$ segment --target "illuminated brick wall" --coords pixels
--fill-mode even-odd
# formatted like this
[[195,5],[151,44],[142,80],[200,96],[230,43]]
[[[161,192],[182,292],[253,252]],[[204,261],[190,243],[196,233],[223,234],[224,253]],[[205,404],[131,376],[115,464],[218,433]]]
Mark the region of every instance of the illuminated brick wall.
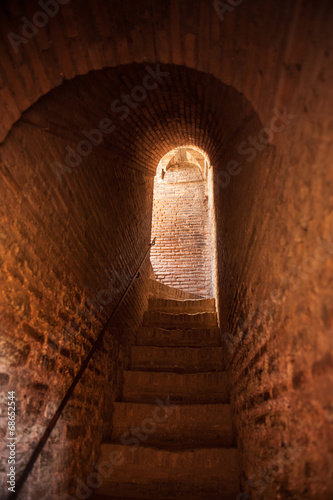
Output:
[[192,161],[197,163],[181,162],[167,168],[167,161],[160,164],[155,177],[152,234],[157,240],[157,244],[152,250],[151,259],[156,278],[166,284],[189,292],[208,297],[212,295],[211,239],[208,199],[207,173],[204,160],[199,162],[191,155]]

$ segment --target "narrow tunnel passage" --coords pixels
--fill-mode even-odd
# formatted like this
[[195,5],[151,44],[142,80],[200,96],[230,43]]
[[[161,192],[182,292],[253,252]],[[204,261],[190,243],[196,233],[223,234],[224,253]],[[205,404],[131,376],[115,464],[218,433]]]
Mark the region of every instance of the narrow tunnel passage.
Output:
[[[8,290],[4,304],[4,321],[9,335],[2,338],[11,380],[17,380],[17,398],[24,402],[20,421],[29,435],[39,429],[38,436],[57,406],[129,280],[133,275],[151,239],[154,173],[161,157],[183,144],[200,148],[214,159],[227,131],[231,136],[240,122],[258,120],[251,107],[240,94],[207,75],[193,72],[177,66],[156,66],[139,65],[105,70],[74,79],[51,92],[27,111],[13,129],[3,147],[3,193],[8,209],[5,230],[8,235],[4,290]],[[115,402],[120,401],[124,374],[131,364],[131,346],[135,344],[137,331],[148,305],[149,262],[146,262],[116,318],[101,350],[96,353],[54,431],[55,441],[50,440],[41,455],[53,458],[36,490],[38,467],[34,468],[23,494],[32,496],[49,488],[52,470],[61,470],[65,460],[67,465],[63,474],[62,487],[73,494],[100,454],[101,444],[110,436]],[[202,100],[203,108],[195,107],[203,127],[199,129],[183,115],[184,131],[179,129],[177,117],[182,102],[190,104],[196,97],[201,81],[205,83],[207,95],[211,92],[220,96],[220,104]],[[136,108],[119,109],[118,96],[128,95],[137,82],[143,82],[148,75],[159,83]],[[229,129],[218,125],[219,121],[229,119],[227,103],[231,99],[241,110],[237,120],[231,117]],[[175,101],[173,92],[174,84],[182,78],[188,85]],[[24,447],[26,455],[33,451],[36,439],[29,439]],[[166,142],[156,142],[156,136],[163,131],[170,139]],[[174,298],[182,299],[190,296],[178,289]],[[14,360],[18,351],[24,368]],[[19,262],[21,267],[20,274],[13,269]],[[72,478],[83,478],[70,486]],[[20,310],[21,299],[26,309]],[[15,223],[10,223],[15,213]],[[133,142],[133,130],[137,138]],[[160,113],[162,102],[165,109]]]

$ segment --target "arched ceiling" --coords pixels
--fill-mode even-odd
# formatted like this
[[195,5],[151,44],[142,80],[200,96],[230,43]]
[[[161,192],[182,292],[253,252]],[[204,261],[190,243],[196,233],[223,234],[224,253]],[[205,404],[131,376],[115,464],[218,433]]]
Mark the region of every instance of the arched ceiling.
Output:
[[[49,91],[76,76],[86,74],[93,70],[135,63],[156,63],[181,65],[212,75],[225,84],[233,87],[250,101],[263,122],[268,119],[274,107],[281,108],[289,103],[298,87],[303,60],[311,49],[314,36],[329,30],[330,2],[316,11],[316,2],[280,0],[260,0],[238,2],[228,11],[219,15],[211,0],[116,0],[111,2],[107,0],[59,0],[59,13],[48,18],[45,26],[37,29],[36,35],[25,39],[20,45],[13,43],[13,35],[22,36],[24,24],[22,16],[30,22],[41,8],[36,0],[16,1],[8,0],[3,2],[0,11],[0,29],[1,33],[0,54],[0,141],[4,140],[11,127],[30,106]],[[312,66],[309,78],[317,78],[316,68]]]
[[[64,137],[73,151],[79,150],[83,160],[82,165],[87,162],[80,144],[92,130],[96,131],[106,119],[113,127],[112,132],[104,134],[103,141],[97,138],[99,156],[105,159],[105,166],[111,161],[117,161],[133,169],[154,173],[162,157],[174,149],[183,146],[196,146],[205,152],[214,163],[219,162],[230,143],[235,132],[251,122],[257,130],[261,122],[248,101],[238,92],[212,76],[176,65],[164,65],[160,68],[166,76],[142,97],[142,85],[148,73],[146,64],[131,65],[95,71],[67,82],[41,99],[22,116],[21,122],[29,123],[45,131],[52,142],[52,137]],[[67,151],[62,150],[57,153],[56,158],[60,163],[65,164]],[[124,99],[133,95],[141,99],[129,101],[132,107],[123,105]],[[149,84],[152,88],[152,77]]]

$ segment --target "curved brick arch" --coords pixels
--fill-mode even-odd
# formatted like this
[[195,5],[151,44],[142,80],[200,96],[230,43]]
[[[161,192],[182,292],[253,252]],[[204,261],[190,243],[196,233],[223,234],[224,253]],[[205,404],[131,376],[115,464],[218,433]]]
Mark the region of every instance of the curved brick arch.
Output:
[[[166,171],[169,167],[168,166],[170,162],[179,149],[180,148],[177,148],[173,149],[168,152],[161,158],[156,170],[156,174],[159,174],[163,167]],[[208,162],[206,163],[210,164],[210,159],[206,152],[197,146],[191,145],[188,146],[188,148],[186,144],[181,147],[191,150],[191,154],[195,151],[198,156],[204,162]],[[201,166],[198,165],[200,169],[201,170],[202,170]],[[198,161],[198,157],[195,161],[196,162]]]
[[[57,0],[61,5],[57,14],[48,18],[45,27],[38,28],[36,35],[20,43],[13,41],[13,34],[22,36],[25,23],[35,20],[38,24],[44,20],[35,15],[43,10],[35,0],[8,2],[1,8],[0,17],[1,40],[0,49],[1,60],[0,105],[1,122],[0,129],[0,141],[4,140],[8,132],[24,111],[45,94],[65,81],[93,70],[133,63],[151,63],[176,64],[210,73],[225,83],[233,86],[249,99],[263,121],[271,110],[267,103],[264,109],[259,97],[266,88],[270,92],[272,107],[277,103],[284,88],[283,83],[286,74],[281,63],[279,81],[274,71],[266,71],[263,78],[263,70],[269,63],[266,56],[273,55],[275,50],[283,51],[293,8],[286,1],[280,2],[279,8],[271,1],[258,0],[250,3],[241,3],[225,14],[218,12],[210,0],[200,0],[181,2],[174,0],[168,2],[117,1],[111,4],[105,0],[88,0],[83,4],[77,0]],[[252,33],[237,30],[246,16],[252,18]],[[293,79],[288,73],[288,93],[293,91]],[[269,26],[270,19],[275,22]],[[287,96],[284,92],[284,103]]]
[[[150,73],[158,74],[153,65],[141,64],[132,64],[113,68],[107,68],[76,77],[51,91],[23,113],[21,120],[34,125],[56,135],[63,134],[63,127],[67,127],[66,133],[69,141],[76,142],[83,138],[82,133],[72,122],[63,121],[62,109],[68,105],[76,116],[80,116],[86,122],[86,129],[96,128],[104,118],[110,118],[116,127],[115,131],[105,143],[113,142],[121,149],[123,157],[138,168],[142,164],[144,168],[154,173],[160,161],[181,146],[197,150],[211,162],[218,162],[226,147],[228,138],[237,127],[253,121],[259,131],[262,125],[258,116],[248,100],[234,88],[224,84],[209,74],[175,65],[163,65],[163,72],[165,76],[156,81],[156,87],[146,91],[146,96],[142,101],[133,99],[134,109],[120,102],[124,94],[130,96],[135,89],[143,88],[142,83]],[[122,110],[127,106],[127,112]],[[152,84],[154,78],[150,76]]]

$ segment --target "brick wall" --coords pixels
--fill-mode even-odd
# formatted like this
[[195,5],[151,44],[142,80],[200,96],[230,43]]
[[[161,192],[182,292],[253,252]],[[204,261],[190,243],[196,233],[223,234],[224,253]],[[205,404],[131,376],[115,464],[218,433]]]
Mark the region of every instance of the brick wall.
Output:
[[[15,51],[7,35],[11,32],[17,35],[22,35],[24,15],[31,23],[36,12],[42,11],[37,0],[19,0],[2,2],[0,20],[1,35],[0,46],[1,62],[0,101],[1,111],[0,136],[2,141],[20,115],[42,96],[65,81],[94,70],[133,63],[157,63],[183,65],[189,68],[208,73],[236,89],[252,102],[263,122],[268,117],[272,105],[282,106],[299,82],[299,61],[294,62],[291,47],[297,39],[294,23],[297,19],[305,33],[310,24],[306,15],[309,11],[314,31],[319,26],[325,31],[330,25],[330,0],[323,0],[319,9],[316,0],[295,3],[285,0],[278,3],[274,0],[257,0],[253,2],[239,2],[226,13],[221,20],[211,0],[177,1],[162,2],[155,0],[150,4],[137,0],[133,9],[133,0],[117,0],[111,3],[107,0],[86,0],[84,11],[80,0],[62,1],[58,14],[48,19],[48,23],[30,40],[26,38]],[[247,21],[250,29],[245,28]]]
[[168,285],[193,293],[208,297],[212,296],[211,236],[208,202],[208,190],[206,177],[205,164],[203,159],[202,170],[199,164],[182,163],[167,168],[167,162],[161,162],[157,170],[154,185],[153,220],[152,225],[152,237],[156,237],[157,243],[150,254],[156,279]]
[[[229,376],[230,387],[243,471],[242,487],[252,499],[330,499],[333,492],[333,416],[332,397],[333,377],[332,308],[333,258],[333,210],[331,191],[333,183],[332,162],[331,120],[325,110],[324,102],[333,102],[333,95],[325,93],[323,81],[317,81],[316,88],[317,99],[312,100],[310,87],[303,97],[296,93],[287,108],[292,119],[274,122],[281,131],[274,135],[274,146],[258,142],[262,152],[250,147],[249,139],[261,137],[262,124],[254,117],[234,135],[219,163],[213,160],[218,249],[218,306]],[[237,175],[228,175],[228,164],[231,170],[236,166]],[[245,155],[239,153],[239,146],[243,143],[242,151],[250,149]],[[234,112],[238,117],[242,110],[233,107]],[[323,69],[322,78],[327,78],[328,73]],[[264,126],[270,127],[270,119]]]
[[[64,173],[60,182],[52,164],[55,159],[63,163],[68,143],[74,148],[82,138],[81,132],[86,126],[89,131],[107,113],[96,104],[96,98],[80,82],[74,81],[65,88],[59,88],[34,106],[14,128],[1,148],[1,238],[0,243],[1,277],[0,298],[1,340],[0,390],[2,395],[16,390],[17,414],[17,475],[25,464],[97,336],[130,280],[150,242],[153,176],[138,169],[127,167],[126,155],[120,160],[119,152],[109,152],[107,165],[105,161],[105,145],[96,147],[73,171]],[[112,404],[121,389],[122,370],[128,364],[128,347],[147,307],[149,266],[149,258],[105,338],[103,349],[98,350],[68,404],[33,470],[23,494],[26,499],[64,499],[69,492],[74,494],[79,480],[85,481],[93,469],[92,463],[98,458],[101,439],[109,435],[111,430]],[[6,429],[6,414],[1,415],[1,499],[5,490],[8,450],[4,448]],[[107,89],[100,84],[101,101],[106,98]],[[96,93],[98,89],[98,80],[94,79]],[[87,116],[87,106],[93,115]]]

